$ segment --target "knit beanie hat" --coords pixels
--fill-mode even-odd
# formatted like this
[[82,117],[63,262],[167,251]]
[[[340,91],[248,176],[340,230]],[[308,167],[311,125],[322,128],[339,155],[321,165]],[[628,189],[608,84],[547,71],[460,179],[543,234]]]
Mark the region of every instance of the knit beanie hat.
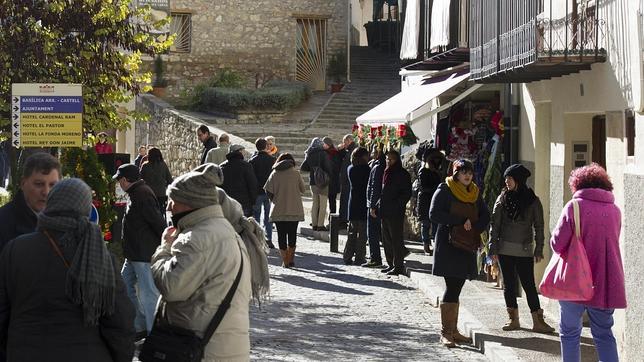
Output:
[[323,143],[330,147],[331,148],[335,148],[335,146],[333,140],[329,137],[327,136],[322,139]]
[[455,161],[454,161],[452,165],[452,175],[455,176],[459,172],[468,172],[466,171],[474,172],[474,168],[472,162],[468,160],[464,159],[460,159]]
[[526,167],[521,164],[513,164],[506,169],[504,173],[504,178],[509,176],[514,179],[517,184],[525,185],[527,180],[531,175],[531,173]]
[[206,163],[196,168],[191,171],[176,178],[171,185],[168,186],[166,194],[172,200],[187,205],[196,209],[218,204],[219,200],[217,190],[217,186],[223,185],[223,173],[218,165],[211,163]]

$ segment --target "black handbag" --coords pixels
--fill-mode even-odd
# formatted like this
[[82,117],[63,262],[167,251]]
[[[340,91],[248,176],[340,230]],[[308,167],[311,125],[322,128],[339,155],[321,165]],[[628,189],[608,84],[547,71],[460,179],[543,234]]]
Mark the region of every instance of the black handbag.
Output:
[[205,331],[203,338],[198,337],[193,331],[167,324],[158,323],[161,312],[157,310],[157,317],[150,334],[146,338],[139,356],[139,360],[143,362],[198,362],[202,360],[205,348],[229,308],[233,297],[237,289],[242,274],[243,266],[243,253],[242,256],[239,270],[231,287],[212,319]]

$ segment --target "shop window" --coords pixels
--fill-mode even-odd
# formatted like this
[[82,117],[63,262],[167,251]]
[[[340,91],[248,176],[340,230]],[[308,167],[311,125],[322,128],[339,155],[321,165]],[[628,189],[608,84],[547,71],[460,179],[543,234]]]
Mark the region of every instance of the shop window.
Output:
[[173,52],[190,53],[191,49],[192,27],[191,14],[187,13],[171,13],[170,32],[176,35],[175,41],[171,48],[172,53]]
[[627,111],[625,119],[625,137],[627,152],[627,156],[635,156],[635,119],[634,115],[632,111]]

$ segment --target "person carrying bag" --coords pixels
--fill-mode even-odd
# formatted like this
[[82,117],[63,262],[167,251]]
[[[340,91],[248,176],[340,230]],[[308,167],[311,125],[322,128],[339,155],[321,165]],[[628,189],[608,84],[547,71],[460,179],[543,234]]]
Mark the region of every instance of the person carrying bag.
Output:
[[213,317],[204,334],[203,338],[198,337],[193,331],[168,324],[159,323],[163,312],[161,309],[157,310],[157,316],[155,323],[149,336],[145,339],[139,359],[143,362],[158,362],[162,361],[183,362],[196,362],[201,361],[204,355],[204,350],[206,346],[228,310],[241,278],[243,269],[243,257],[240,262],[240,266],[233,284]]

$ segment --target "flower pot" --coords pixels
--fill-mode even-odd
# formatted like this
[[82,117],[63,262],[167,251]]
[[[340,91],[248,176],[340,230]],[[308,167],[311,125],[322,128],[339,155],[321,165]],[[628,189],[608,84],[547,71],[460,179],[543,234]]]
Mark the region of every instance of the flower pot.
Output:
[[161,98],[165,97],[166,93],[166,87],[153,87],[152,91],[151,93],[155,96]]
[[331,85],[331,93],[334,93],[341,92],[342,88],[343,88],[344,84],[340,83],[334,83],[332,84]]

